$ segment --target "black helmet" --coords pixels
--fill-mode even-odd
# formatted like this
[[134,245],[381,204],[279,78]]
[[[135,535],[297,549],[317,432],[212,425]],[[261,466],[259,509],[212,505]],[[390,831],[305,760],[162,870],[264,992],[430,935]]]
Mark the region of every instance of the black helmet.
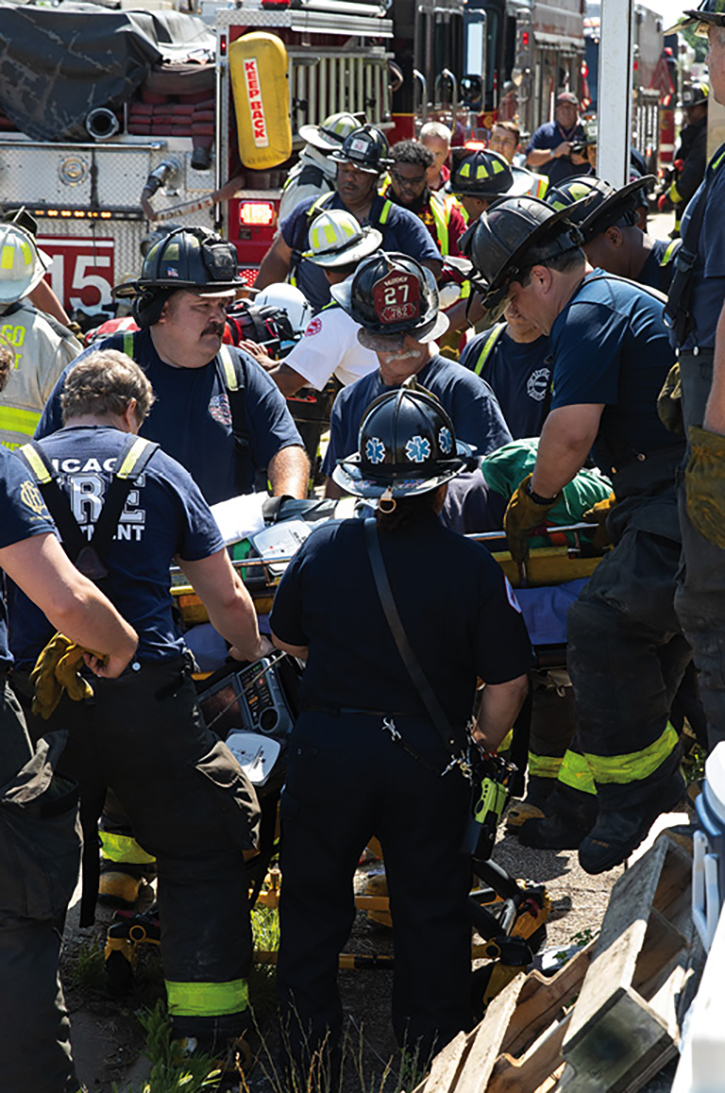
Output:
[[547,192],[546,201],[555,210],[570,209],[569,218],[581,231],[585,245],[613,225],[633,226],[637,219],[636,211],[641,202],[639,190],[656,180],[653,175],[643,177],[638,177],[619,189],[604,180],[589,176],[571,178]]
[[472,282],[483,294],[483,305],[486,312],[485,320],[489,326],[501,315],[507,304],[508,288],[510,282],[518,278],[537,261],[542,261],[581,246],[582,238],[580,230],[569,219],[570,207],[556,211],[543,200],[528,196],[504,198],[492,205],[463,236],[459,245],[466,257],[470,258],[481,279]]
[[725,0],[703,0],[698,9],[694,10],[686,10],[683,15],[673,27],[669,28],[662,33],[666,35],[694,27],[696,34],[707,36],[707,25],[725,26]]
[[506,158],[499,153],[486,149],[470,149],[465,147],[453,149],[451,176],[446,188],[449,192],[494,200],[508,193],[514,182],[513,172]]
[[354,164],[358,169],[367,173],[380,174],[394,162],[388,157],[389,147],[386,137],[380,130],[369,124],[365,124],[348,135],[342,143],[342,147],[332,152],[329,158],[336,162],[349,162]]
[[448,328],[448,320],[439,310],[439,298],[435,278],[430,271],[408,255],[378,251],[361,262],[353,278],[332,287],[331,292],[334,298],[341,306],[362,328],[358,335],[359,340],[369,348],[378,348],[384,351],[392,348],[391,339],[409,334],[420,342],[429,342],[440,336]]
[[145,256],[140,277],[135,281],[125,282],[114,288],[112,293],[116,298],[133,300],[132,311],[140,327],[145,328],[158,321],[164,304],[174,292],[185,289],[208,295],[233,297],[245,285],[238,273],[238,260],[235,246],[217,234],[202,227],[177,228],[153,243]]
[[703,104],[706,105],[709,103],[709,85],[701,83],[695,83],[683,88],[681,99],[677,104],[679,108],[685,109]]
[[347,491],[359,496],[371,498],[412,496],[431,491],[463,471],[473,469],[478,464],[472,447],[456,439],[452,421],[436,397],[416,383],[415,377],[411,377],[397,390],[380,395],[366,410],[361,423],[358,438],[358,452],[339,460],[333,472],[333,480]]

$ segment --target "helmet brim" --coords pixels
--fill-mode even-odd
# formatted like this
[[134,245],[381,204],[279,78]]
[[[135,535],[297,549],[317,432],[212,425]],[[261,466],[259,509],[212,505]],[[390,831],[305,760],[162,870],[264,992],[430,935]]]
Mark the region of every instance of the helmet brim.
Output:
[[686,29],[695,29],[696,34],[697,33],[706,35],[706,27],[709,25],[720,26],[725,26],[725,14],[703,12],[696,10],[686,10],[681,18],[671,27],[663,31],[663,36],[681,32]]
[[448,330],[450,324],[448,318],[444,313],[439,311],[433,323],[427,322],[420,329],[403,331],[393,334],[386,334],[370,331],[360,325],[357,334],[358,340],[363,347],[375,352],[392,352],[391,342],[403,339],[409,335],[422,344],[434,342]]
[[111,295],[118,299],[133,299],[144,294],[155,290],[164,291],[187,291],[210,298],[223,299],[233,299],[246,287],[243,282],[216,282],[212,285],[200,285],[194,282],[178,281],[145,281],[140,280],[122,283],[111,290]]
[[360,454],[356,452],[338,461],[332,473],[333,481],[348,493],[371,500],[379,499],[385,494],[398,498],[415,496],[432,491],[465,471],[470,470],[476,461],[475,453],[476,448],[457,439],[456,444],[456,456],[446,461],[445,467],[438,474],[423,478],[399,478],[395,475],[383,476],[374,478],[366,477],[360,465]]
[[371,227],[365,227],[363,231],[363,238],[349,246],[337,251],[317,254],[313,251],[303,252],[302,257],[306,260],[323,268],[334,268],[341,267],[355,263],[372,254],[382,246],[383,236],[379,230]]
[[359,171],[376,175],[381,175],[395,162],[391,159],[386,157],[381,157],[375,167],[366,165],[347,155],[342,153],[341,147],[332,152],[329,158],[336,163],[349,163],[356,167]]
[[323,131],[321,126],[313,124],[308,124],[301,126],[298,130],[298,134],[305,143],[311,145],[321,151],[328,153],[340,148],[345,138],[336,136],[328,132]]
[[[608,197],[589,215],[578,226],[584,237],[585,245],[608,228],[619,215],[625,213],[632,197],[637,192],[657,181],[654,175],[645,175],[631,181]],[[584,202],[591,199],[585,197]],[[568,206],[569,210],[574,206]]]
[[[449,328],[449,319],[439,309],[434,320],[429,319],[414,326],[405,329],[390,331],[372,330],[359,323],[361,329],[365,329],[371,336],[383,338],[394,338],[407,335],[422,343],[434,341],[444,333]],[[331,286],[330,291],[334,300],[352,317],[352,278],[339,284]]]

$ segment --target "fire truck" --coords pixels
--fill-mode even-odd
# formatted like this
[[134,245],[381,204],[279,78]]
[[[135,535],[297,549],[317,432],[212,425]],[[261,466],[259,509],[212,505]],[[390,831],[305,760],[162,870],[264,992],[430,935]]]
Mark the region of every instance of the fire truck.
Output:
[[38,243],[53,259],[49,280],[68,310],[92,314],[112,311],[111,286],[139,272],[144,237],[163,226],[201,224],[217,229],[236,244],[242,271],[251,282],[276,230],[278,202],[292,156],[302,146],[297,129],[337,111],[354,112],[387,129],[393,129],[389,68],[394,27],[381,3],[344,0],[245,0],[235,6],[205,10],[204,19],[174,11],[115,11],[92,4],[74,3],[68,9],[0,4],[0,48],[4,76],[0,90],[0,201],[6,212],[24,207],[39,221]]

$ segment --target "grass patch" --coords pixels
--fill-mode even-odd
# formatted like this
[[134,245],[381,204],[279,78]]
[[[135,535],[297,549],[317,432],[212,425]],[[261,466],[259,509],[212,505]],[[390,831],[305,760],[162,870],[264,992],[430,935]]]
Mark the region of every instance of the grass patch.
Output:
[[[166,1012],[163,1002],[158,1002],[154,1009],[138,1015],[146,1034],[147,1046],[145,1053],[151,1063],[151,1074],[141,1087],[134,1086],[128,1093],[200,1093],[218,1088],[221,1073],[207,1056],[200,1056],[179,1061],[174,1056],[170,1035],[171,1022]],[[114,1093],[120,1093],[119,1087],[115,1082],[112,1087]]]

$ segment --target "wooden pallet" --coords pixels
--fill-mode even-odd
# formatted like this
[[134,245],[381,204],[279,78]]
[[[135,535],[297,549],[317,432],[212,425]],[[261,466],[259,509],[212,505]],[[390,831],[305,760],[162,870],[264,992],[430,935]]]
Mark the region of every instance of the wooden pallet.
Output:
[[571,1014],[571,1006],[581,988],[594,948],[593,942],[584,949],[553,977],[547,978],[536,972],[516,978],[492,1001],[482,1022],[468,1036],[462,1033],[435,1058],[429,1077],[416,1089],[415,1093],[546,1093],[555,1087],[564,1064],[560,1049]]
[[703,956],[691,918],[691,856],[677,837],[664,832],[649,851],[618,880],[613,890],[589,970],[564,1037],[562,1054],[577,1076],[572,1082],[570,1071],[559,1088],[569,1087],[577,1093],[635,1093],[676,1053],[682,1016],[695,991]]

